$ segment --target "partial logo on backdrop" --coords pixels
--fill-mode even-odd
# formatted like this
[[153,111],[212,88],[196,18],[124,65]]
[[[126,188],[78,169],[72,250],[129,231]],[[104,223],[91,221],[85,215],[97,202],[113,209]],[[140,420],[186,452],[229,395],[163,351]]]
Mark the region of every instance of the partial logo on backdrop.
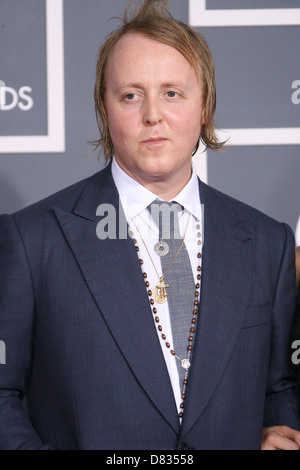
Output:
[[[46,40],[46,75],[40,90],[36,90],[34,84],[17,82],[20,78],[18,71],[18,50],[25,54],[19,43],[15,45],[15,61],[12,70],[11,59],[7,63],[5,68],[5,57],[1,67],[0,86],[0,117],[1,123],[0,146],[0,153],[53,153],[65,151],[65,117],[64,94],[64,67],[63,14],[63,0],[44,0],[46,17],[44,32]],[[17,86],[6,78],[6,74],[13,77],[18,84]],[[32,67],[32,81],[37,80],[35,74],[37,67]],[[28,58],[29,65],[34,58]],[[41,69],[43,64],[38,64]],[[44,121],[44,126],[40,123]]]
[[292,87],[293,91],[294,90],[291,97],[292,103],[295,105],[299,105],[300,103],[300,80],[294,80],[291,87]]
[[32,88],[28,86],[23,86],[16,90],[14,88],[6,86],[4,81],[0,80],[0,111],[9,111],[17,107],[23,111],[28,111],[32,108],[34,103],[32,96]]

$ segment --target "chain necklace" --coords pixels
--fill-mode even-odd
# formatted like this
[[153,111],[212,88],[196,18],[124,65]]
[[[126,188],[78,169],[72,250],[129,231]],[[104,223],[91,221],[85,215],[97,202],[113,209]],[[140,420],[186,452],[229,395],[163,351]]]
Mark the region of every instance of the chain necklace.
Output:
[[[175,256],[165,271],[162,276],[159,276],[157,269],[152,258],[145,242],[138,228],[133,219],[131,219],[135,226],[140,236],[146,250],[153,266],[159,279],[153,290],[153,296],[157,303],[163,303],[167,301],[167,289],[169,286],[169,284],[166,284],[164,278],[166,274],[169,270],[180,252],[184,243],[186,235],[191,214],[189,216],[186,227],[184,235],[180,246]],[[168,249],[169,252],[169,246]]]
[[[161,257],[162,257],[168,254],[169,250],[169,246],[167,242],[161,237],[160,238],[157,234],[149,224],[142,218],[140,214],[139,213],[139,218],[143,221],[156,236],[158,236],[159,240],[154,246],[154,249],[155,253]],[[178,218],[178,222],[184,213],[184,210],[181,215]],[[173,225],[170,229],[170,232],[173,228]]]
[[[144,269],[144,261],[139,256],[139,247],[132,231],[130,231],[138,256],[149,298],[150,305],[152,310],[157,328],[160,334],[171,354],[173,356],[180,362],[182,367],[185,371],[185,375],[184,377],[181,397],[182,401],[180,405],[181,410],[178,415],[180,419],[183,417],[184,402],[186,397],[186,389],[188,382],[188,375],[191,364],[191,356],[196,328],[199,300],[199,294],[201,275],[201,259],[202,257],[200,249],[197,254],[198,261],[197,272],[197,282],[195,286],[195,296],[194,298],[191,325],[188,338],[187,357],[182,359],[176,353],[169,343],[161,325],[160,320],[151,289],[147,274]],[[156,272],[157,271],[142,236],[133,220],[132,220],[136,228],[139,233]],[[201,243],[200,237],[202,236],[198,230],[197,236],[198,239],[197,243],[199,247]],[[198,219],[196,227],[199,231],[200,227]],[[172,262],[173,263],[178,254],[178,252]]]

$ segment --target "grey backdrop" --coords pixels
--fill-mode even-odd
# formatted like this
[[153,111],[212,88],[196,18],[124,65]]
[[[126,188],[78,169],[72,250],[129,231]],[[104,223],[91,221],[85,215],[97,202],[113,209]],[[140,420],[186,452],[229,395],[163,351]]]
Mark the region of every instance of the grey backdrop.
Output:
[[[98,136],[94,115],[93,92],[96,56],[100,44],[108,32],[118,24],[117,20],[107,19],[121,14],[128,0],[63,0],[64,17],[65,97],[66,117],[65,121],[66,143],[65,153],[1,153],[1,136],[28,135],[43,135],[47,133],[47,98],[45,0],[0,0],[0,79],[7,86],[16,90],[25,85],[31,86],[34,105],[29,111],[23,111],[17,107],[8,111],[0,110],[0,213],[16,211],[99,170],[104,164],[103,158],[98,161],[96,154],[87,156],[92,148],[87,141]],[[267,27],[208,27],[199,29],[207,39],[215,58],[217,89],[218,93],[216,121],[219,128],[300,127],[300,104],[293,104],[291,84],[296,80],[300,80],[300,26],[271,26]],[[274,146],[231,147],[219,154],[208,152],[207,181],[213,186],[256,207],[279,220],[289,223],[294,231],[300,244],[299,229],[295,232],[300,212],[300,145]],[[207,0],[206,9],[285,8],[300,8],[300,0]],[[188,0],[171,0],[171,10],[175,17],[187,22],[189,10]]]

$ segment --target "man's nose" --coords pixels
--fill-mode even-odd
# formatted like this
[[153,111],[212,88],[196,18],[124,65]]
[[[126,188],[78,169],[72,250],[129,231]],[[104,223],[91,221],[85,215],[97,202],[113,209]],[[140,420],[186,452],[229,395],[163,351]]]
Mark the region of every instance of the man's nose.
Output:
[[161,106],[159,102],[159,99],[151,97],[147,97],[144,102],[143,117],[143,121],[145,125],[150,126],[154,126],[160,122],[162,121],[162,113]]

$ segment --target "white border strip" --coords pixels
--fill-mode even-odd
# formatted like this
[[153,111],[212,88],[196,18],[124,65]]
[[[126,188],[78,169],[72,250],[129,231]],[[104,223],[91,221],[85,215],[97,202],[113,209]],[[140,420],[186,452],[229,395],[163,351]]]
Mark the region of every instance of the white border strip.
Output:
[[229,139],[226,145],[231,146],[245,146],[284,145],[300,145],[300,128],[275,128],[231,129],[218,130],[218,138],[222,141]]
[[300,246],[300,214],[298,220],[298,221],[296,225],[295,234],[296,245],[299,246]]
[[46,32],[47,74],[47,108],[48,134],[44,136],[0,136],[0,153],[56,153],[65,151],[65,111],[64,80],[64,54],[63,21],[63,0],[45,0],[46,4]]
[[202,152],[204,151],[200,149],[199,149],[193,158],[193,162],[196,172],[198,176],[201,180],[202,181],[207,184],[208,183],[207,179],[208,175],[207,164],[207,151]]
[[270,8],[266,9],[250,9],[206,10],[206,0],[189,0],[189,22],[191,26],[216,27],[253,26],[271,26],[294,25],[300,25],[300,8],[290,8],[274,9]]
[[[275,146],[284,145],[300,145],[300,128],[256,128],[252,129],[225,129],[216,131],[219,141],[227,141],[226,146],[262,146],[269,145],[267,146],[277,145]],[[203,148],[196,153],[193,160],[197,173],[201,180],[207,183],[208,176],[207,173],[207,152],[203,152]]]

